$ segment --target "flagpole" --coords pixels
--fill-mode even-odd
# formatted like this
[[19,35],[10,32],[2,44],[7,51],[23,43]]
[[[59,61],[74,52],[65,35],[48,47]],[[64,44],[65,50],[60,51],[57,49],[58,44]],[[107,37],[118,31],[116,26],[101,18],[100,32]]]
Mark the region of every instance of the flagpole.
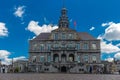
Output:
[[76,21],[74,21],[74,25],[75,29],[74,27],[75,31],[77,29],[76,26],[77,28],[76,24],[77,26]]

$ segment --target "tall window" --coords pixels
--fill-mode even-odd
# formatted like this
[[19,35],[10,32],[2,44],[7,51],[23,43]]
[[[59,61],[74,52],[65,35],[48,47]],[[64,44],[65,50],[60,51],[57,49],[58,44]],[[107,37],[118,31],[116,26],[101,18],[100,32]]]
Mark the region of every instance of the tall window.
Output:
[[44,49],[44,44],[40,44],[40,51],[43,51]]
[[88,55],[84,55],[84,61],[87,62],[88,62]]
[[92,43],[92,49],[97,49],[96,44],[97,43]]
[[51,44],[48,44],[47,47],[48,50],[50,50],[51,46]]
[[78,62],[80,62],[80,56],[78,56]]
[[71,47],[73,46],[71,42],[69,45],[68,43],[68,47],[72,48]]
[[58,48],[58,44],[56,44],[58,43],[54,44],[54,48]]
[[96,55],[92,55],[92,60],[94,64],[97,60]]
[[58,62],[59,60],[59,55],[58,54],[54,54],[53,57],[54,62]]
[[65,33],[62,33],[62,39],[65,39],[66,38]]
[[61,55],[61,60],[62,62],[66,62],[66,55],[64,54]]
[[71,35],[70,33],[68,36],[68,39],[72,39],[73,37],[72,33]]
[[36,56],[33,56],[32,58],[32,62],[36,62]]
[[51,60],[51,56],[48,56],[48,57],[47,61],[50,62]]
[[83,48],[84,49],[88,49],[89,48],[88,43],[84,43]]
[[71,54],[69,56],[69,61],[72,62],[74,61],[74,56],[75,55]]
[[33,48],[31,49],[36,50],[37,46],[37,44],[33,44]]
[[45,58],[44,60],[44,56],[40,56],[40,62],[44,62]]
[[76,46],[77,50],[81,49],[80,48],[80,43],[77,43]]
[[54,35],[54,39],[57,40],[58,40],[58,33],[55,33]]

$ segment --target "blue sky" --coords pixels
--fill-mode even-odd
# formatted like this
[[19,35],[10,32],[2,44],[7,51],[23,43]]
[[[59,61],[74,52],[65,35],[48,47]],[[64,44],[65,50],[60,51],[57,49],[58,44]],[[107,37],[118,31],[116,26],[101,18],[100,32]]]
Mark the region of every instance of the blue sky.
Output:
[[[28,49],[29,45],[28,41],[42,32],[49,32],[57,28],[58,20],[60,15],[60,11],[63,5],[63,0],[9,0],[11,1],[6,0],[2,0],[0,4],[0,59],[2,59],[3,63],[10,63],[11,59],[14,58],[14,60],[28,58]],[[120,59],[120,9],[120,0],[65,0],[64,5],[65,3],[65,6],[68,10],[68,14],[70,22],[70,28],[75,29],[74,25],[73,24],[75,20],[77,24],[76,29],[79,32],[87,32],[94,36],[96,38],[101,39],[101,59],[104,60],[108,60],[110,61],[114,59],[112,58]],[[53,27],[50,26],[53,25]]]

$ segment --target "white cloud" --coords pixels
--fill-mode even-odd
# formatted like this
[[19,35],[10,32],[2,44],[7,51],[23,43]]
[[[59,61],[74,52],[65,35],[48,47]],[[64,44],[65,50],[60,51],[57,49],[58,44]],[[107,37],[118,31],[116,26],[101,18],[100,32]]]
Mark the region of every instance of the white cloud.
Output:
[[39,35],[40,33],[47,32],[51,32],[53,30],[58,28],[58,26],[47,25],[45,24],[41,26],[38,25],[39,22],[34,21],[30,21],[27,28],[25,29],[30,30],[28,31],[35,33],[33,34]]
[[16,8],[15,9],[14,15],[17,17],[21,17],[19,18],[23,17],[23,15],[25,12],[25,6],[20,6]]
[[[12,63],[12,58],[9,58],[9,57],[11,54],[12,53],[6,50],[0,50],[0,59],[2,60],[2,64],[4,64],[8,65]],[[18,57],[13,58],[14,61],[21,60],[27,60],[26,57],[22,56]]]
[[[105,33],[99,35],[98,38],[99,39],[101,39],[101,52],[104,53],[116,53],[120,51],[120,47],[119,49],[120,45],[120,44],[114,45],[112,42],[112,41],[116,40],[120,40],[120,34],[119,36],[120,32],[120,23],[108,22],[110,23],[103,23],[102,26],[105,27],[106,27],[105,32]],[[110,40],[111,42],[109,42]]]
[[119,36],[120,32],[120,23],[108,22],[110,23],[103,23],[102,26],[107,26],[106,30],[105,28],[105,34],[104,32],[103,38],[109,41],[111,41],[120,40],[120,34]]
[[108,53],[106,54],[118,52],[120,51],[120,48],[118,46],[114,45],[111,43],[106,43],[108,42],[103,40],[103,36],[101,35],[99,35],[97,39],[100,39],[101,41],[101,45],[100,43],[101,47],[101,52],[104,53]]
[[11,53],[9,51],[5,50],[0,50],[0,59],[2,60],[2,64],[9,64],[10,63],[10,59],[8,59],[8,58]]
[[95,29],[95,27],[91,27],[89,30],[91,31]]
[[102,23],[102,25],[100,26],[104,27],[108,26],[114,23],[112,22],[108,22],[110,23]]
[[114,56],[115,59],[119,59],[120,61],[120,53],[116,53]]
[[8,57],[11,53],[6,50],[0,50],[0,59],[3,59]]
[[105,61],[111,62],[115,59],[110,57],[104,60],[107,60]]
[[119,43],[115,46],[120,47],[120,43]]
[[21,60],[26,60],[26,57],[24,56],[19,56],[21,57],[17,57],[13,58],[14,61]]
[[111,43],[106,43],[105,41],[101,41],[101,49],[102,53],[112,53],[119,52],[120,50],[120,48],[116,46]]
[[8,36],[8,30],[5,25],[5,23],[1,22],[0,23],[0,36],[4,37],[2,36]]

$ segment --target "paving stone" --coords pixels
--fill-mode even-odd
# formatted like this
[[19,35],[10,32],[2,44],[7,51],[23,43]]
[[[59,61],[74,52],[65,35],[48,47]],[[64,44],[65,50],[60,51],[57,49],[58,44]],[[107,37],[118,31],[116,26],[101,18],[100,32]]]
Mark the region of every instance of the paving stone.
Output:
[[11,73],[7,74],[0,74],[0,80],[120,80],[120,75],[114,75],[108,74],[110,75],[104,74],[46,74],[48,73],[43,74],[39,73],[40,74],[34,73],[30,73],[26,74],[28,73],[24,73],[14,74]]

